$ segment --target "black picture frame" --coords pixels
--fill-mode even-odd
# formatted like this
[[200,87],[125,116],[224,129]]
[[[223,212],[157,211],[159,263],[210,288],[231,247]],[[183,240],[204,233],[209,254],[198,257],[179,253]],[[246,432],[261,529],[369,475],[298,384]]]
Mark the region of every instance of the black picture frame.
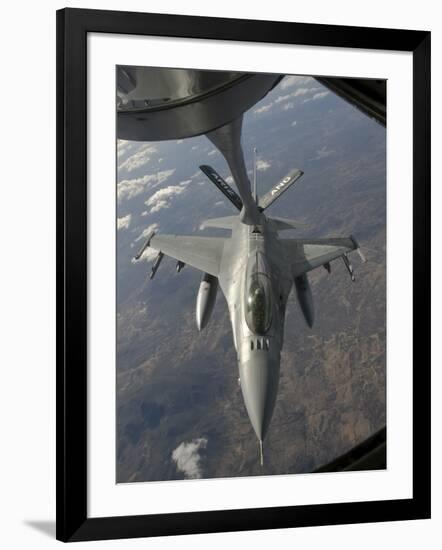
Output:
[[[297,23],[74,9],[57,11],[57,429],[57,505],[57,540],[78,541],[307,526],[430,518],[430,33],[422,31],[351,27]],[[413,495],[411,499],[199,512],[92,518],[87,517],[87,185],[87,34],[91,32],[244,41],[270,43],[404,51],[413,53]]]

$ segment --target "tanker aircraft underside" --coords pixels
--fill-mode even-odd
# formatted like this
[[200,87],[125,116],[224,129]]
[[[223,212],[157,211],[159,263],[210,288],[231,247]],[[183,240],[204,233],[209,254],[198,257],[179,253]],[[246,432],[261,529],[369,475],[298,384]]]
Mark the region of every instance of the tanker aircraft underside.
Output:
[[255,162],[255,194],[250,193],[246,203],[211,166],[200,166],[203,172],[233,204],[238,211],[238,215],[206,220],[202,226],[231,230],[231,237],[218,237],[150,234],[135,258],[139,260],[148,247],[159,251],[149,277],[153,278],[165,254],[176,259],[178,272],[187,264],[203,272],[197,297],[196,318],[198,329],[203,330],[211,315],[219,286],[226,299],[232,327],[234,345],[237,352],[240,385],[248,415],[260,445],[260,460],[263,465],[263,442],[269,427],[275,404],[279,380],[280,359],[283,342],[286,304],[293,285],[306,322],[311,328],[314,321],[313,301],[307,273],[322,266],[330,273],[332,261],[341,257],[352,279],[355,280],[348,254],[356,249],[365,262],[354,237],[313,239],[293,238],[280,238],[280,231],[302,227],[301,223],[294,220],[265,216],[265,209],[301,177],[303,172],[295,169],[258,201],[256,190],[256,166]]

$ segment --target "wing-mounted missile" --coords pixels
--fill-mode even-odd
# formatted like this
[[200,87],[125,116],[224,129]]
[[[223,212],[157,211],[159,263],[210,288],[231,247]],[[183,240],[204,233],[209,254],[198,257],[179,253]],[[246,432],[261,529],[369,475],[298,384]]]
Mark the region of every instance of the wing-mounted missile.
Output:
[[365,256],[362,252],[360,248],[358,247],[356,250],[356,251],[358,254],[362,262],[362,263],[366,263],[367,261]]
[[176,265],[176,270],[179,274],[181,270],[185,267],[185,263],[181,261],[178,261]]
[[354,270],[352,265],[349,259],[347,254],[346,253],[342,255],[342,259],[345,266],[349,274],[352,281],[353,282],[355,282],[356,278],[355,280]]
[[314,309],[313,298],[310,285],[306,274],[304,273],[294,279],[295,286],[298,300],[302,312],[305,320],[308,326],[312,328],[314,321]]
[[151,240],[155,234],[155,233],[153,230],[147,237],[145,242],[139,251],[134,258],[135,260],[139,260],[140,259],[144,252],[150,245]]
[[216,298],[218,286],[218,278],[206,273],[203,273],[197,297],[196,308],[196,321],[199,332],[207,325],[213,310]]
[[150,279],[153,279],[157,271],[164,256],[163,252],[160,251],[157,256],[152,266],[150,275]]
[[351,234],[350,238],[354,244],[355,245],[355,249],[359,256],[362,262],[362,263],[366,263],[367,260],[366,259],[360,248],[360,246],[358,242],[354,236],[352,235]]

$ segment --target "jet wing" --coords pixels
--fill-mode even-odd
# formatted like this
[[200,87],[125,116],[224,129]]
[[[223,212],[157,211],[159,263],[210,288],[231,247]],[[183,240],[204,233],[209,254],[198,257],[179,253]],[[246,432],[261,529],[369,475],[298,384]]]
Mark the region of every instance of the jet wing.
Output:
[[154,234],[150,239],[148,246],[164,254],[202,271],[214,276],[218,276],[222,257],[225,239],[216,237],[209,237],[187,236]]
[[301,239],[287,239],[281,240],[286,251],[286,257],[291,265],[293,276],[295,277],[328,263],[360,247],[353,237],[348,238]]

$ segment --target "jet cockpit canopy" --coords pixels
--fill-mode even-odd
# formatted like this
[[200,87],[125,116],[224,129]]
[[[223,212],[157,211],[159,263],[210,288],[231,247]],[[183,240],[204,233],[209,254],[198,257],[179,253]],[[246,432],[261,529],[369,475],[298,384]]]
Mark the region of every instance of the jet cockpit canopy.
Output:
[[269,330],[272,319],[272,289],[268,265],[262,253],[257,252],[250,256],[246,272],[245,311],[245,319],[250,330],[254,333],[259,335],[263,335]]

